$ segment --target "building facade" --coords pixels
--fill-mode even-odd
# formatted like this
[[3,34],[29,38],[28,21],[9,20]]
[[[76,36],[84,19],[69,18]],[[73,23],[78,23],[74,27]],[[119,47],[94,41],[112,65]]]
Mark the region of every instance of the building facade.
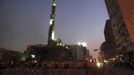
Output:
[[108,12],[111,24],[113,31],[113,33],[117,47],[117,50],[121,52],[128,51],[126,52],[134,51],[134,14],[133,16],[134,10],[133,11],[134,5],[134,0],[105,0],[106,5]]
[[22,53],[17,51],[9,50],[8,50],[4,48],[0,48],[0,62],[17,62],[21,61],[21,57]]
[[84,47],[81,45],[67,45],[67,46],[69,50],[72,54],[72,60],[75,61],[83,60],[87,57],[89,57],[89,50],[85,47]]
[[[68,49],[62,46],[54,46],[52,47],[51,45],[51,47],[47,45],[37,44],[35,45],[31,45],[27,46],[27,50],[24,52],[25,58],[26,56],[26,61],[30,62],[28,61],[34,61],[35,60],[39,61],[52,60],[50,61],[56,60],[60,61],[61,60],[69,60],[69,57],[71,53],[70,53]],[[34,58],[32,57],[34,54]]]
[[105,59],[107,59],[111,58],[115,56],[117,50],[115,49],[117,49],[115,41],[113,29],[111,24],[111,20],[107,20],[105,24],[104,34],[105,38],[106,41],[102,43],[101,47],[100,48],[103,54]]
[[114,48],[116,48],[114,34],[113,29],[111,24],[111,20],[107,20],[105,25],[104,34],[106,42],[109,43],[110,46]]

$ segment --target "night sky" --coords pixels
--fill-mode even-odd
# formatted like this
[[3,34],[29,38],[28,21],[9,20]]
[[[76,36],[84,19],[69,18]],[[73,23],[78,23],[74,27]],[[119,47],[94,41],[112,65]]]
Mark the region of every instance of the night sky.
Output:
[[[49,25],[49,21],[51,12],[51,8],[52,0],[0,0],[0,48],[5,48],[11,50],[23,51],[26,50],[27,45],[42,44],[46,44],[47,42]],[[56,36],[58,36],[62,40],[64,44],[77,44],[77,42],[86,42],[88,43],[88,47],[86,47],[90,50],[90,54],[95,55],[93,56],[97,55],[93,51],[93,49],[97,49],[100,48],[101,43],[105,40],[104,37],[104,28],[106,19],[108,19],[108,16],[104,1],[105,0],[57,0],[56,19],[55,30]]]

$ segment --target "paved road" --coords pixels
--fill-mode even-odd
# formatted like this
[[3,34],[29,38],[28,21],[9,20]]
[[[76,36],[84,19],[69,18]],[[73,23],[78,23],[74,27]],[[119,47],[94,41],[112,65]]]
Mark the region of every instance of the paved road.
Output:
[[0,75],[102,75],[99,70],[93,69],[87,69],[89,70],[85,69],[46,69],[48,70],[42,69],[7,69],[9,70],[5,70],[1,71],[1,74]]
[[101,69],[87,69],[89,70],[85,69],[69,69],[67,70],[63,69],[65,70],[61,69],[51,69],[47,70],[43,69],[25,69],[27,68],[23,69],[10,69],[2,71],[1,71],[0,75],[134,75],[134,71],[132,71],[126,68],[121,67],[117,67],[115,68],[111,68],[113,69],[106,71],[105,69],[105,71]]
[[110,70],[111,71],[104,72],[104,75],[134,75],[134,71],[130,70],[129,68],[121,67],[115,67]]

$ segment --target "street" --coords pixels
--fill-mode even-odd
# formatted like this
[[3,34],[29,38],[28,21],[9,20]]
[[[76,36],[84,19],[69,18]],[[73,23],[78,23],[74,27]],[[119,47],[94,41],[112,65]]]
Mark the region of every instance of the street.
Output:
[[95,68],[97,69],[93,68],[95,69],[91,68],[93,69],[25,69],[27,68],[23,69],[10,69],[2,70],[0,71],[0,75],[133,75],[134,71],[131,70],[127,68],[121,67],[115,67],[109,70],[105,70],[97,68],[99,69]]
[[133,71],[128,68],[122,67],[115,67],[113,68],[109,71],[108,72],[104,72],[104,75],[133,75],[134,73],[134,69]]

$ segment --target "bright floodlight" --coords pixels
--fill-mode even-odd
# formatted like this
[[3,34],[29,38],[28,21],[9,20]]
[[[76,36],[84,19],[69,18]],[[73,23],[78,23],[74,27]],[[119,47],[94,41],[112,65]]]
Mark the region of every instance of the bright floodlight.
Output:
[[84,42],[81,44],[85,47],[88,45],[86,44],[88,43]]
[[80,43],[82,42],[78,42],[78,45],[82,45],[83,47],[87,47],[87,43],[85,42]]

